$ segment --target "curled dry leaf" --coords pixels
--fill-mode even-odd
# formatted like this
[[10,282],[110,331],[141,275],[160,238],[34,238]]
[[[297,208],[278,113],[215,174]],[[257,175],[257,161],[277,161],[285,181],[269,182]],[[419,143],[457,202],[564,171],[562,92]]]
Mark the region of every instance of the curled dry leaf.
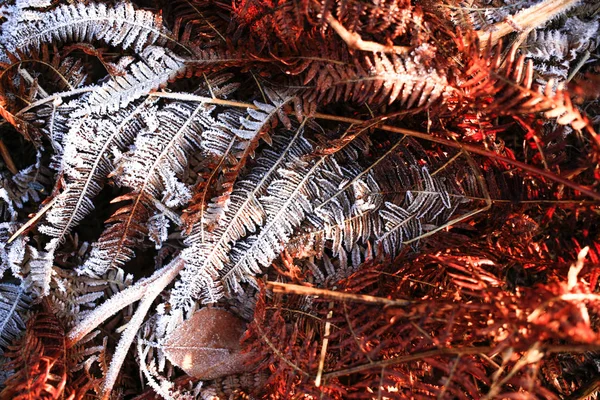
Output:
[[189,375],[204,380],[208,380],[243,372],[250,371],[245,361],[253,355],[249,353],[242,353],[240,347],[240,340],[246,328],[245,322],[226,310],[211,308],[205,308],[200,310],[174,330],[165,343],[164,350],[167,357],[172,363],[185,371]]

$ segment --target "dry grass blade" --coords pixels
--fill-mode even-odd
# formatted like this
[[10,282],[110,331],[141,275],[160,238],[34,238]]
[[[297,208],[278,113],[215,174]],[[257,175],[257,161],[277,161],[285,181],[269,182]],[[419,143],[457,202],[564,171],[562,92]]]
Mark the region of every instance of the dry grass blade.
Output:
[[366,295],[347,293],[298,285],[269,281],[267,283],[267,288],[271,289],[274,293],[293,294],[321,297],[332,300],[384,305],[387,306],[406,306],[412,304],[412,301],[397,299],[389,299]]

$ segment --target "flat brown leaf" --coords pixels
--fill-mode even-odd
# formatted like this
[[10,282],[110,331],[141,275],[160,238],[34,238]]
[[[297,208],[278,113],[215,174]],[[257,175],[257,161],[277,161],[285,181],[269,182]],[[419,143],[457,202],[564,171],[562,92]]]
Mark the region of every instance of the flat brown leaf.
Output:
[[205,380],[214,379],[225,376],[248,371],[250,369],[244,362],[253,355],[247,353],[242,354],[240,348],[240,340],[246,328],[246,323],[226,310],[211,308],[204,308],[195,313],[190,319],[182,323],[171,335],[167,340],[164,347],[165,354],[172,363],[185,371],[188,375]]

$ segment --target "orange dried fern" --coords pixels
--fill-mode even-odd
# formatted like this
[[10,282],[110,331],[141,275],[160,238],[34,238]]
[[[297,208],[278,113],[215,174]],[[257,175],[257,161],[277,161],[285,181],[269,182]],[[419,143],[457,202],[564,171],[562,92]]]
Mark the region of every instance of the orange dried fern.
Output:
[[0,398],[5,399],[31,400],[38,399],[61,399],[65,393],[68,374],[67,361],[67,352],[65,344],[65,332],[56,316],[48,310],[40,311],[28,320],[25,336],[12,345],[6,355],[11,360],[7,367],[16,371],[6,382],[6,386],[0,393]]

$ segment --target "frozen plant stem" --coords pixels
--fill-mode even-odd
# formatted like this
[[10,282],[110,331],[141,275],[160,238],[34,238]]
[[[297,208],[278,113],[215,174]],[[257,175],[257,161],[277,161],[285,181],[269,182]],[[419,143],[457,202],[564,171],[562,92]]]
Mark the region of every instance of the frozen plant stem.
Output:
[[503,37],[515,31],[527,32],[537,27],[544,26],[547,22],[563,13],[577,4],[582,0],[545,0],[540,3],[521,11],[507,20],[494,24],[489,31],[478,31],[478,37],[482,47],[493,46]]
[[[162,291],[174,278],[179,270],[175,268],[159,278],[145,291],[144,296],[133,316],[127,324],[127,326],[120,339],[110,364],[102,389],[102,398],[106,400],[110,399],[110,394],[118,376],[129,349],[138,331],[155,299]],[[182,261],[177,263],[183,265]]]
[[344,41],[349,48],[364,51],[401,54],[410,52],[410,47],[406,46],[388,46],[378,43],[370,41],[364,41],[358,33],[349,31],[337,20],[329,13],[327,13],[325,20]]
[[148,278],[141,280],[134,285],[113,296],[92,312],[82,321],[73,328],[67,335],[67,347],[71,347],[110,317],[129,305],[139,300],[145,296],[151,297],[154,292],[158,293],[153,299],[169,284],[184,267],[184,262],[179,258],[177,258],[169,264],[156,272]]

